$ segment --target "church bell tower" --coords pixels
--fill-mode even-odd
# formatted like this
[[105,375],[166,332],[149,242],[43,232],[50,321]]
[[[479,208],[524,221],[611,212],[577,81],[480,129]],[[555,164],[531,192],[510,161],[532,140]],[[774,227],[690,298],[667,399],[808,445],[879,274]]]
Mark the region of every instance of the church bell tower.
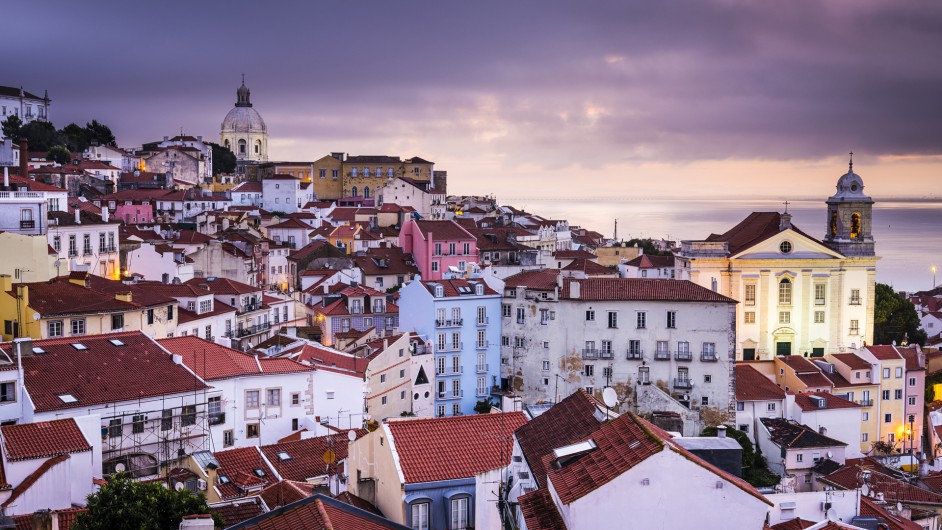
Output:
[[827,232],[823,241],[826,246],[848,257],[875,256],[874,242],[871,231],[873,199],[865,194],[862,178],[853,171],[852,152],[848,172],[839,178],[837,185],[837,193],[827,200]]

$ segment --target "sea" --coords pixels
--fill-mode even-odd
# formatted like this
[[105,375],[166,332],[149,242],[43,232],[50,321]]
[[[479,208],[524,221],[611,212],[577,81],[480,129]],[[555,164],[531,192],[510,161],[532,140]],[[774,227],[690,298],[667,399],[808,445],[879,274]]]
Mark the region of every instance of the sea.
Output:
[[[509,204],[546,218],[567,220],[572,224],[603,233],[607,238],[614,235],[616,219],[618,239],[643,238],[664,238],[677,241],[688,239],[703,239],[712,233],[723,233],[754,211],[785,211],[786,205],[778,199],[691,199],[630,197],[614,199],[544,199],[500,197],[499,204]],[[942,199],[899,199],[878,200],[874,205],[872,230],[877,255],[881,257],[877,264],[877,281],[892,285],[895,289],[908,292],[931,289],[935,280],[932,267],[939,267],[938,281],[942,282]],[[787,210],[792,216],[792,223],[812,237],[823,238],[826,231],[826,205],[822,199],[788,201]]]

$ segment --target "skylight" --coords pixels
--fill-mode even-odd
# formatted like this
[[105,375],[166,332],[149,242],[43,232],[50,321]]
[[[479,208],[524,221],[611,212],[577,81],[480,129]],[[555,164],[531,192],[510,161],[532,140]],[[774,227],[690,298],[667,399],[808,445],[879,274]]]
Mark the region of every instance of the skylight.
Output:
[[33,346],[32,351],[34,354],[42,354],[47,353],[45,352],[47,351],[40,347],[34,347]]
[[227,476],[225,475],[218,475],[218,482],[221,484],[225,484],[229,483],[229,480]]
[[80,343],[72,343],[71,346],[77,350],[86,350],[88,349],[84,344]]
[[289,454],[287,452],[283,451],[279,451],[277,454],[278,458],[283,461],[290,460],[291,458]]
[[60,394],[62,395],[58,395],[59,399],[64,403],[68,404],[75,403],[78,401],[76,397],[70,394]]
[[589,451],[598,447],[592,439],[554,449],[554,457],[557,459],[572,456]]
[[259,477],[265,477],[266,475],[265,471],[260,468],[254,468],[254,473]]
[[118,346],[124,346],[125,344],[124,342],[119,339],[109,339],[109,342],[113,345],[117,347]]

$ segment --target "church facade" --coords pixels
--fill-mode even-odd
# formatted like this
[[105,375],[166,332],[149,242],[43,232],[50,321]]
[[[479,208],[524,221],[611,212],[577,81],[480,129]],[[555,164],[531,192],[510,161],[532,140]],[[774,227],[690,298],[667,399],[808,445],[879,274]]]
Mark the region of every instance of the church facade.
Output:
[[244,174],[246,164],[256,164],[268,161],[268,134],[265,122],[250,101],[250,90],[246,87],[243,78],[243,83],[237,90],[237,101],[234,108],[229,111],[222,123],[220,135],[220,143],[236,155],[237,163],[237,172]]
[[692,281],[738,301],[736,351],[738,360],[771,359],[778,355],[796,355],[818,357],[872,344],[874,303],[877,259],[871,232],[873,199],[863,194],[863,181],[853,170],[852,161],[849,171],[838,179],[837,193],[827,200],[828,210],[825,238],[818,240],[794,226],[788,213],[754,212],[726,233],[712,234],[704,240],[684,241],[677,257]]

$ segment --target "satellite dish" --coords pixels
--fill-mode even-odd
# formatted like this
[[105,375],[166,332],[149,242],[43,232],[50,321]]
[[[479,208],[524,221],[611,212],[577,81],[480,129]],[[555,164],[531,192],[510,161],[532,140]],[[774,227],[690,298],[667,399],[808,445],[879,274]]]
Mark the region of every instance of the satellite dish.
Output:
[[832,452],[830,451],[829,450],[826,454],[828,459],[831,459],[833,456]]
[[899,501],[896,506],[897,512],[902,512],[903,508],[902,504]]
[[867,497],[871,496],[871,490],[869,486],[870,485],[864,484],[861,488],[861,492],[863,496]]
[[180,491],[184,489],[184,484],[181,482],[177,482],[174,484],[174,488],[176,491]]
[[833,508],[829,508],[826,513],[826,517],[828,521],[834,522],[838,520],[837,514],[835,509]]
[[121,463],[117,463],[115,466],[115,471],[118,472],[123,472],[127,469],[126,468],[125,464]]
[[41,316],[38,312],[34,312],[32,316],[33,320],[40,320]]
[[356,432],[353,430],[349,430],[348,433],[348,439],[351,443],[352,442],[356,440]]
[[603,401],[608,408],[615,408],[617,405],[617,393],[614,388],[610,387],[604,387],[602,394]]

